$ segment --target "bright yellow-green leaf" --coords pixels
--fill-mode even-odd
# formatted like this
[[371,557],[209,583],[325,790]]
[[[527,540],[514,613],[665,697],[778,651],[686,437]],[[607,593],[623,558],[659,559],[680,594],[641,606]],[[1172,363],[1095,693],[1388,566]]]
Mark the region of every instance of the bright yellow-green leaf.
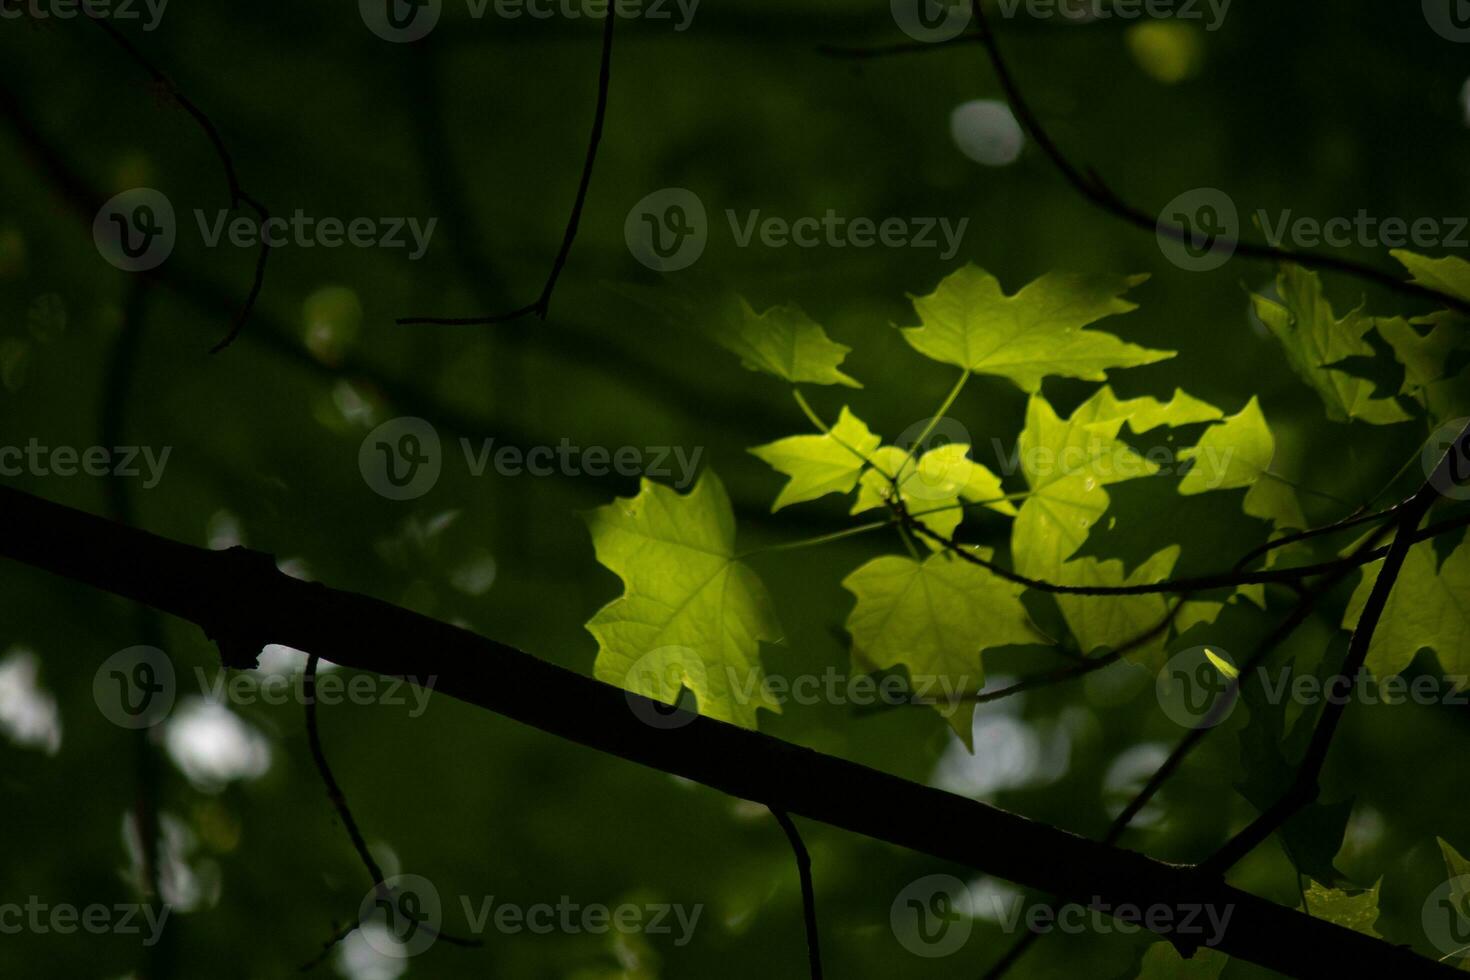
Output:
[[1470,302],[1470,262],[1458,256],[1450,255],[1434,259],[1401,249],[1390,252],[1407,270],[1415,283]]
[[[1366,664],[1379,679],[1404,671],[1420,648],[1433,648],[1446,675],[1463,678],[1470,670],[1470,542],[1462,542],[1436,570],[1437,557],[1431,541],[1412,546],[1391,591],[1368,652]],[[1380,560],[1364,567],[1362,578],[1344,613],[1343,627],[1355,628],[1382,565]]]
[[1328,888],[1313,880],[1306,893],[1306,910],[1313,916],[1366,935],[1382,938],[1374,928],[1379,916],[1379,892],[1381,881],[1375,883],[1370,889],[1354,892]]
[[1220,409],[1177,388],[1169,402],[1161,402],[1150,396],[1121,400],[1116,399],[1110,388],[1105,387],[1098,392],[1100,417],[1124,416],[1132,432],[1144,433],[1162,425],[1174,427],[1190,424],[1221,420],[1224,416]]
[[1235,680],[1239,674],[1238,668],[1208,648],[1203,651],[1209,662],[1228,680]]
[[830,493],[848,493],[856,485],[865,463],[882,441],[844,405],[837,423],[825,434],[793,436],[749,450],[756,456],[791,478],[781,491],[772,507],[773,512],[790,504],[813,500]]
[[[979,504],[1009,517],[1017,514],[1014,505],[1005,499],[999,476],[968,457],[969,445],[951,442],[909,461],[906,450],[891,446],[882,447],[872,457],[873,467],[862,475],[858,497],[851,512],[857,514],[882,506],[893,493],[889,476],[898,476],[900,498],[912,516],[941,537],[949,537],[964,517],[961,501]],[[930,539],[923,538],[932,549],[942,547]]]
[[967,265],[945,278],[931,295],[911,298],[922,325],[903,330],[904,339],[922,355],[978,373],[1008,377],[1028,392],[1037,392],[1044,377],[1057,376],[1099,381],[1106,380],[1106,369],[1148,364],[1174,356],[1174,352],[1150,350],[1127,343],[1110,334],[1083,329],[1101,318],[1134,310],[1137,305],[1120,298],[1124,292],[1145,280],[1147,276],[1117,277],[1048,273],[1011,296],[1005,295],[997,279],[976,266]]
[[1353,356],[1371,357],[1375,353],[1364,337],[1374,322],[1360,307],[1337,319],[1315,273],[1289,263],[1282,267],[1277,279],[1280,302],[1257,295],[1252,297],[1256,313],[1281,343],[1293,370],[1322,397],[1329,418],[1338,421],[1359,420],[1380,425],[1405,420],[1409,417],[1392,397],[1374,398],[1375,382],[1326,366]]
[[760,643],[778,641],[782,635],[766,590],[754,572],[734,558],[734,519],[727,493],[714,473],[707,470],[687,496],[644,478],[636,497],[619,499],[586,514],[598,561],[620,576],[625,593],[602,608],[586,625],[600,645],[594,669],[597,678],[671,704],[676,702],[681,685],[695,694],[702,714],[754,728],[758,706],[779,712],[779,705],[765,688],[758,652]]
[[747,369],[771,374],[792,383],[837,384],[860,388],[861,384],[838,369],[851,348],[830,340],[822,327],[793,305],[776,306],[759,314],[741,297],[733,317],[714,334],[720,344],[739,356]]
[[[974,701],[951,701],[946,695],[962,695],[980,690],[984,681],[981,651],[1005,645],[1046,642],[1035,628],[1019,599],[1023,589],[956,555],[936,552],[921,563],[903,556],[885,556],[872,560],[851,573],[842,583],[857,599],[846,625],[853,641],[856,663],[884,669],[905,665],[916,688],[931,690],[935,705],[968,746],[971,742]],[[975,548],[977,555],[988,560],[992,552]]]
[[1442,920],[1444,933],[1437,937],[1431,932],[1431,939],[1447,954],[1440,959],[1462,972],[1470,972],[1470,948],[1462,945],[1466,921],[1470,916],[1465,910],[1470,909],[1470,863],[1447,841],[1436,838],[1447,870],[1448,895],[1442,898],[1448,899],[1449,909],[1441,905],[1435,912],[1450,917],[1449,921]]
[[1457,345],[1464,341],[1463,328],[1449,321],[1449,317],[1431,317],[1413,322],[1431,325],[1430,331],[1421,334],[1407,319],[1397,318],[1377,318],[1374,323],[1378,331],[1393,349],[1397,360],[1404,366],[1405,376],[1402,391],[1407,394],[1426,387],[1443,378],[1448,357]]
[[[1013,525],[1012,552],[1017,571],[1029,577],[1065,585],[1114,586],[1151,583],[1167,577],[1179,555],[1179,546],[1162,549],[1125,576],[1122,561],[1072,557],[1110,505],[1105,485],[1155,474],[1159,468],[1116,438],[1125,422],[1133,431],[1147,431],[1159,425],[1182,425],[1219,416],[1217,409],[1177,392],[1169,404],[1148,397],[1121,401],[1105,386],[1063,420],[1043,397],[1034,395],[1028,405],[1026,425],[1019,440],[1020,465],[1031,489]],[[1168,611],[1162,595],[1088,597],[1057,595],[1058,606],[1084,652],[1125,644],[1161,622]],[[1150,663],[1163,649],[1166,637],[1163,633],[1130,653],[1131,658]]]
[[1268,474],[1275,451],[1275,441],[1257,399],[1253,396],[1242,411],[1207,429],[1195,446],[1179,453],[1180,460],[1194,460],[1194,465],[1180,482],[1179,493],[1189,495],[1224,489],[1249,488],[1243,504],[1244,512],[1252,516],[1272,520],[1276,527],[1304,528],[1306,523],[1292,488]]
[[1228,955],[1207,947],[1201,947],[1188,959],[1183,958],[1169,942],[1156,942],[1151,945],[1145,954],[1137,980],[1218,980],[1229,959]]
[[1178,453],[1181,460],[1194,460],[1194,465],[1181,481],[1178,492],[1186,495],[1197,494],[1216,489],[1229,489],[1253,486],[1270,466],[1274,452],[1274,442],[1256,398],[1252,397],[1241,412],[1208,429],[1195,446]]
[[[1457,878],[1461,876],[1470,876],[1470,860],[1465,859],[1456,849],[1445,840],[1436,838],[1448,872],[1451,878]],[[1465,897],[1463,893],[1455,897],[1461,899]]]

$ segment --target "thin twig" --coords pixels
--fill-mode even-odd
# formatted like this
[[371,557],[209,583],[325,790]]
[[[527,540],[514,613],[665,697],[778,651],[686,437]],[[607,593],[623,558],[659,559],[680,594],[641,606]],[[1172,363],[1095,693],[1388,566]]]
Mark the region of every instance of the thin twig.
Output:
[[384,888],[384,876],[380,867],[371,853],[341,789],[326,758],[318,727],[316,705],[316,677],[319,660],[317,655],[309,654],[303,678],[303,696],[305,704],[306,730],[312,758],[332,803],[358,855],[376,888]]
[[[1126,596],[1195,593],[1255,584],[1297,585],[1305,578],[1360,566],[1384,557],[1388,549],[1372,549],[1321,563],[1248,572],[1231,572],[1123,586],[1087,586],[1060,584],[1019,574],[980,556],[957,541],[954,535],[940,535],[905,511],[901,502],[893,502],[902,526],[945,547],[961,559],[984,569],[1007,581],[1050,594],[1084,596]],[[1416,542],[1470,523],[1470,513],[1438,523],[1410,536]]]
[[262,228],[270,216],[264,205],[241,188],[233,160],[216,126],[204,112],[178,88],[171,78],[149,60],[114,26],[105,18],[87,13],[84,5],[83,11],[92,23],[96,25],[153,79],[155,83],[195,121],[215,149],[225,176],[232,210],[237,210],[243,205],[255,210],[262,231],[253,279],[244,302],[235,314],[225,336],[211,348],[211,353],[220,353],[236,339],[248,319],[262,289],[270,248]]
[[1234,566],[1237,570],[1242,569],[1257,558],[1283,547],[1324,535],[1333,533],[1391,517],[1401,505],[1400,503],[1378,511],[1367,513],[1355,513],[1333,523],[1285,535],[1271,540],[1247,553]]
[[[373,883],[374,890],[381,895],[388,895],[390,891],[380,866],[371,853],[347,802],[345,795],[335,777],[327,760],[320,736],[317,720],[315,689],[319,655],[309,653],[303,679],[303,697],[305,702],[306,728],[311,755],[331,801],[360,859]],[[337,931],[316,957],[301,967],[303,972],[312,968],[323,960],[332,948],[358,928],[360,922],[353,922],[350,926]],[[420,927],[439,940],[461,947],[477,947],[483,944],[478,940],[464,939],[441,931],[426,923],[421,923]]]
[[[1341,564],[1313,587],[1303,589],[1291,612],[1257,647],[1196,727],[1189,730],[1143,787],[1115,818],[1103,839],[1104,843],[1115,844],[1135,818],[1177,771],[1199,742],[1221,721],[1236,697],[1240,684],[1283,642],[1309,617],[1320,599],[1350,573],[1353,564]],[[985,975],[985,980],[999,980],[1040,937],[1040,933],[1027,931]],[[1359,546],[1353,557],[1360,558],[1372,553],[1389,528],[1385,525],[1379,528]]]
[[[970,1],[980,40],[988,55],[1003,91],[1018,122],[1070,185],[1088,202],[1134,226],[1191,245],[1195,238],[1190,230],[1164,221],[1159,217],[1124,201],[1090,168],[1084,175],[1060,150],[1023,96],[1000,50],[996,37],[979,0]],[[1365,264],[1336,256],[1309,251],[1295,252],[1270,246],[1217,235],[1209,244],[1210,250],[1254,259],[1292,263],[1309,268],[1336,271],[1373,283],[1399,294],[1428,299],[1463,314],[1470,315],[1470,301],[1396,276]]]
[[[1354,677],[1364,665],[1376,630],[1411,547],[1415,544],[1415,529],[1442,495],[1441,487],[1452,485],[1452,479],[1470,453],[1470,423],[1452,443],[1432,474],[1411,498],[1399,508],[1399,514],[1390,526],[1395,535],[1355,626],[1340,675]],[[1327,699],[1305,754],[1286,793],[1204,863],[1203,868],[1222,875],[1305,806],[1316,800],[1320,791],[1319,778],[1349,699]],[[1380,536],[1390,528],[1379,528]]]
[[810,976],[812,980],[821,980],[822,974],[819,934],[810,856],[803,842],[797,827],[785,810],[771,806],[771,811],[785,833],[792,848],[799,874],[802,897]]
[[609,97],[614,25],[618,17],[609,9],[605,19],[602,39],[597,98],[588,146],[572,209],[564,231],[562,241],[540,295],[534,302],[506,313],[469,317],[401,317],[395,321],[400,325],[485,325],[513,321],[532,314],[543,321],[548,314],[551,299],[574,242],[589,190],[598,148],[601,140]]

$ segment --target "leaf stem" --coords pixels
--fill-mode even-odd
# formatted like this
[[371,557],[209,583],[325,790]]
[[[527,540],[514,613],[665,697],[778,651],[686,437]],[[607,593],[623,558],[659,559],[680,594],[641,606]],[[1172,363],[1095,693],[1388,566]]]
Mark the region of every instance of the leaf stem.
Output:
[[892,480],[895,484],[902,478],[905,468],[914,457],[916,449],[926,441],[940,421],[953,405],[971,375],[970,369],[966,368],[962,372],[958,380],[920,434],[909,447],[904,458]]
[[824,544],[891,526],[897,523],[896,519],[876,521],[813,537],[754,548],[736,555],[734,560],[740,560],[750,556],[766,553],[793,550]]
[[805,415],[819,431],[825,434],[830,434],[830,428],[823,421],[806,400],[799,388],[793,386],[792,393],[797,404]]

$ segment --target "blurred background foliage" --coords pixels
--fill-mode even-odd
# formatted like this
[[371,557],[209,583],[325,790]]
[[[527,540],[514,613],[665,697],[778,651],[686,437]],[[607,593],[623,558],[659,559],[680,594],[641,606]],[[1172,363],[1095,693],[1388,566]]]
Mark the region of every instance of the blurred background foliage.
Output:
[[[202,247],[190,213],[227,206],[227,186],[208,140],[100,30],[82,20],[0,23],[0,81],[12,111],[0,141],[0,444],[172,446],[165,478],[152,490],[84,477],[18,476],[14,486],[195,544],[243,543],[275,554],[297,573],[451,620],[587,674],[596,648],[581,624],[620,588],[596,562],[579,511],[636,491],[633,478],[471,476],[457,443],[700,448],[732,492],[744,548],[844,527],[835,498],[769,515],[780,479],[745,449],[806,428],[785,390],[707,343],[695,322],[729,289],[757,306],[795,301],[853,350],[845,368],[867,387],[811,394],[824,416],[847,403],[890,438],[937,406],[953,375],[909,351],[892,327],[916,322],[907,301],[968,260],[994,272],[1010,291],[1050,269],[1151,274],[1136,312],[1106,328],[1178,358],[1113,376],[1123,396],[1187,390],[1233,413],[1258,394],[1278,437],[1277,470],[1299,484],[1311,519],[1331,521],[1380,488],[1425,436],[1423,425],[1334,425],[1248,312],[1247,291],[1265,289],[1275,270],[1238,260],[1203,275],[1169,265],[1152,238],[1092,209],[1064,186],[1032,144],[1001,167],[965,155],[951,118],[965,102],[999,98],[992,70],[973,44],[857,62],[823,55],[818,46],[904,42],[884,3],[704,1],[686,32],[666,22],[620,21],[605,136],[580,233],[547,320],[480,327],[396,327],[395,316],[484,314],[532,301],[561,238],[591,124],[600,28],[595,20],[471,20],[455,1],[426,42],[393,46],[370,34],[351,3],[171,6],[154,32],[119,26],[218,125],[245,187],[276,214],[439,218],[430,251],[283,248],[272,254],[259,307],[232,349],[209,357],[251,280],[252,250]],[[125,935],[0,937],[0,975],[266,978],[294,972],[355,909],[368,885],[307,756],[300,705],[212,707],[186,697],[150,740],[113,726],[92,702],[93,671],[114,650],[155,641],[173,657],[186,693],[218,662],[199,630],[13,564],[0,565],[0,708],[31,714],[0,740],[0,901],[134,902],[140,865],[128,822],[146,785],[163,813],[165,895],[181,907],[156,949]],[[440,697],[421,718],[387,705],[323,708],[322,729],[339,777],[385,866],[428,876],[445,899],[448,930],[466,931],[458,895],[520,903],[659,901],[706,907],[694,939],[486,933],[483,950],[437,948],[405,963],[377,963],[354,938],[316,970],[351,977],[800,977],[804,969],[799,889],[786,840],[763,809],[565,743]],[[1064,148],[1147,209],[1197,185],[1225,188],[1246,213],[1443,217],[1470,214],[1465,50],[1430,31],[1416,5],[1234,4],[1219,31],[1182,24],[1003,22],[1001,38],[1032,101]],[[796,706],[761,719],[767,733],[964,793],[1094,836],[1182,732],[1156,708],[1151,677],[1121,666],[1088,680],[982,708],[972,757],[931,710]],[[1419,905],[1443,875],[1434,835],[1470,850],[1453,752],[1467,734],[1463,708],[1353,706],[1327,767],[1326,799],[1356,798],[1340,868],[1364,885],[1383,877],[1380,933],[1423,949]],[[1009,886],[825,827],[805,823],[831,977],[976,976],[1014,939],[986,921],[954,957],[922,962],[894,941],[889,903],[915,877],[947,871],[1003,893]],[[752,559],[776,599],[787,642],[763,652],[769,673],[846,671],[844,574],[898,540],[873,537]],[[83,221],[18,134],[16,108],[73,172],[104,197],[140,184],[164,190],[180,216],[180,245],[148,288],[101,261]],[[1177,776],[1125,842],[1164,859],[1199,860],[1253,812],[1237,793],[1240,711]],[[970,218],[960,254],[943,263],[933,249],[736,248],[724,209],[772,214]],[[404,504],[377,497],[358,474],[357,451],[367,430],[399,414],[429,418],[445,443],[444,475],[429,495]],[[691,270],[659,276],[633,260],[622,227],[632,203],[667,185],[694,189],[711,213],[710,248]],[[1011,975],[1133,977],[1146,937],[1049,936]],[[977,377],[952,412],[982,444],[1013,445],[1025,397],[1006,381]],[[1245,888],[1297,905],[1296,878],[1273,843],[1234,872]],[[1336,644],[1344,590],[1286,648],[1314,662]],[[1413,303],[1328,275],[1336,308],[1420,314]],[[1047,397],[1070,408],[1091,386],[1048,382]],[[975,518],[971,539],[1004,545],[1005,524]],[[992,678],[1053,665],[998,657]],[[694,301],[692,318],[662,315],[670,297]],[[1382,249],[1346,253],[1395,270]],[[274,650],[277,670],[300,671],[301,659]],[[1211,639],[1232,650],[1250,630]]]

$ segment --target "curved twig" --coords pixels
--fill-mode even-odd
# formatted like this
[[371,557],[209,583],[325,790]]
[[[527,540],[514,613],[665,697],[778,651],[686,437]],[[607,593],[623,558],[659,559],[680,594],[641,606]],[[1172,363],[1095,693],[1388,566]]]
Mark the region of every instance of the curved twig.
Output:
[[810,856],[793,821],[785,811],[777,807],[770,807],[771,812],[785,833],[792,848],[799,874],[808,954],[810,980],[822,980],[822,973],[819,934]]
[[540,295],[534,302],[506,313],[471,317],[400,317],[395,322],[400,325],[484,325],[514,321],[531,314],[545,320],[554,290],[571,251],[589,190],[598,148],[601,140],[609,97],[613,33],[617,15],[610,8],[606,14],[602,39],[597,98],[588,146],[572,209],[564,231],[562,241]]
[[[1123,200],[1104,183],[1097,173],[1090,169],[1084,174],[1060,150],[1023,96],[1000,50],[996,37],[979,0],[970,0],[981,44],[985,48],[1007,100],[1018,121],[1067,182],[1088,202],[1134,226],[1188,244],[1194,242],[1190,230],[1169,223]],[[1295,252],[1269,245],[1218,236],[1209,245],[1211,251],[1276,262],[1288,262],[1310,268],[1340,272],[1404,295],[1428,299],[1465,315],[1470,315],[1470,301],[1396,276],[1365,264],[1333,255],[1307,251]]]
[[[254,210],[262,227],[269,218],[268,210],[256,199],[244,191],[239,182],[234,162],[217,128],[207,115],[179,89],[172,79],[150,61],[114,26],[104,17],[91,15],[84,6],[83,13],[152,78],[155,83],[194,120],[213,146],[225,176],[232,210],[238,210],[243,205]],[[263,286],[267,260],[270,248],[265,235],[261,233],[258,256],[252,282],[244,302],[237,311],[225,336],[211,348],[210,353],[219,353],[229,346],[238,336],[254,307]]]

